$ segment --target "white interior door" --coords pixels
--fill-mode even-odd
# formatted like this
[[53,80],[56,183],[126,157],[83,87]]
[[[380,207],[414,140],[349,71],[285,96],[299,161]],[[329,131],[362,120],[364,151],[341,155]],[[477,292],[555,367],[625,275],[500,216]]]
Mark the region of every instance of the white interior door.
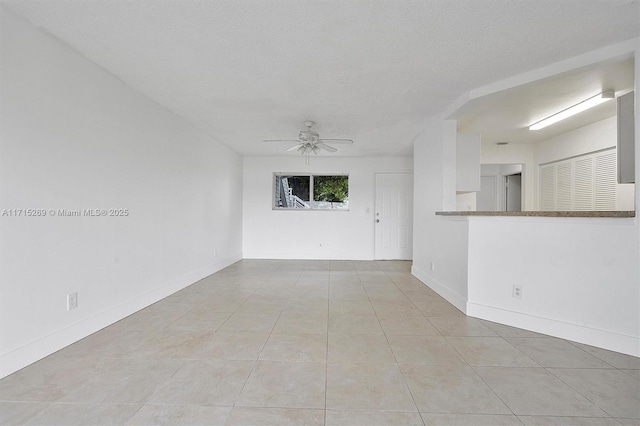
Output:
[[505,193],[506,205],[506,212],[517,212],[521,211],[521,175],[510,175],[506,177]]
[[375,181],[376,189],[375,194],[375,246],[374,255],[377,260],[402,259],[407,260],[412,259],[412,223],[413,201],[413,175],[409,173],[377,173]]

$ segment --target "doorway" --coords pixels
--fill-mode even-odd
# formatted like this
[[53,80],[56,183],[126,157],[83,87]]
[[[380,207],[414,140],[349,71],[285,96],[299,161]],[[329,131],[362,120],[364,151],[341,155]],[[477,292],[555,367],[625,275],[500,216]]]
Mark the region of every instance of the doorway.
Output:
[[375,173],[375,202],[374,223],[375,229],[374,256],[375,260],[412,260],[412,234],[413,198],[413,173]]
[[510,175],[505,176],[504,193],[505,207],[505,211],[510,212],[517,212],[521,211],[522,202],[521,201],[522,195],[522,190],[521,173]]
[[481,164],[481,185],[480,190],[476,194],[476,201],[477,211],[494,211],[513,212],[522,211],[523,203],[522,197],[525,190],[523,187],[523,174],[526,176],[523,164]]

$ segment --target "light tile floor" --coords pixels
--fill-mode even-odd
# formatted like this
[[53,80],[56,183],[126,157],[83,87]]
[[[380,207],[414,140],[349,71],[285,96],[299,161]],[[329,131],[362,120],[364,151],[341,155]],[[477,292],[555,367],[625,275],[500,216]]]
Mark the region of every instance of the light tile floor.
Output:
[[410,262],[243,260],[0,381],[0,424],[61,425],[126,424],[291,425],[636,425],[640,424],[640,362],[637,358],[468,317],[458,311],[410,274]]

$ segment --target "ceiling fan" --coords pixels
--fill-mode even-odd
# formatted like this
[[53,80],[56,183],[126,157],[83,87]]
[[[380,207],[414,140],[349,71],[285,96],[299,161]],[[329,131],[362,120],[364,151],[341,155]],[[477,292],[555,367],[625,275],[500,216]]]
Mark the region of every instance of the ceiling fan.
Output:
[[352,144],[354,140],[346,139],[320,139],[319,133],[311,130],[315,123],[312,121],[306,121],[305,123],[306,129],[299,132],[298,139],[272,140],[264,140],[264,142],[294,142],[296,144],[285,150],[286,152],[297,151],[302,155],[306,155],[306,164],[309,164],[309,155],[312,153],[316,155],[322,150],[329,152],[336,152],[337,149],[325,143],[327,142],[334,144]]

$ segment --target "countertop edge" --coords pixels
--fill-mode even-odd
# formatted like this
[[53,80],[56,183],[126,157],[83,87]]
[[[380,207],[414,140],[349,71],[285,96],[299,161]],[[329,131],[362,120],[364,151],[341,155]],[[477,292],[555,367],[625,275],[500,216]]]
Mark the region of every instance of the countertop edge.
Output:
[[635,211],[533,211],[511,212],[485,211],[441,211],[434,214],[441,216],[484,216],[525,217],[555,217],[574,218],[578,217],[597,218],[634,218],[636,215]]

